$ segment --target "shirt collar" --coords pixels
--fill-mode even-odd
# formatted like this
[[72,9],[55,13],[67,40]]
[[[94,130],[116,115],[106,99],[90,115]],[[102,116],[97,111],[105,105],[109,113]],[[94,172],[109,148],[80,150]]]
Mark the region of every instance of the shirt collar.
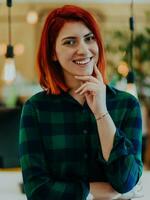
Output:
[[116,90],[113,86],[107,85],[106,86],[106,92],[109,94],[114,94],[115,95],[116,94]]
[[[107,85],[106,86],[106,93],[109,95],[116,95],[116,90],[113,86]],[[66,100],[68,100],[72,102],[74,102],[75,101],[68,92],[62,91],[60,95]]]

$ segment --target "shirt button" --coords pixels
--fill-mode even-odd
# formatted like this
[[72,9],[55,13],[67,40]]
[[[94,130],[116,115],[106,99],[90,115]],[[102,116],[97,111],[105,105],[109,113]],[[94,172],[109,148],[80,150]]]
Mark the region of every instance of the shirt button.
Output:
[[83,109],[83,113],[86,113],[86,109]]
[[83,132],[85,135],[89,132],[85,129],[84,128]]
[[84,155],[84,159],[87,159],[88,158],[88,154],[86,152]]

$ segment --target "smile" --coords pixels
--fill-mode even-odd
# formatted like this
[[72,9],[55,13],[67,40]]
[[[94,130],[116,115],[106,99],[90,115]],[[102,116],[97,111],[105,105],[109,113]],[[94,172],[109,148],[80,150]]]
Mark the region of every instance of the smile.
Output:
[[88,58],[87,58],[80,60],[75,60],[73,61],[74,63],[79,65],[83,65],[87,64],[91,61],[92,57]]

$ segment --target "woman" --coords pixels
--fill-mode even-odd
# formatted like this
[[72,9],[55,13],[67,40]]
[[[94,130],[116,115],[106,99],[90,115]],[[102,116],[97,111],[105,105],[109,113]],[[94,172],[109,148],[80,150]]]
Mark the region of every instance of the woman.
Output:
[[30,98],[24,105],[21,118],[20,133],[20,158],[26,195],[31,200],[75,200],[86,199],[88,194],[92,194],[95,199],[113,199],[119,193],[124,193],[130,191],[137,183],[142,173],[141,150],[141,116],[139,104],[134,97],[124,92],[119,91],[111,87],[106,84],[105,71],[104,49],[98,26],[95,20],[90,13],[79,7],[71,5],[67,5],[52,11],[48,16],[45,23],[42,34],[38,54],[38,68],[39,82],[44,90]]

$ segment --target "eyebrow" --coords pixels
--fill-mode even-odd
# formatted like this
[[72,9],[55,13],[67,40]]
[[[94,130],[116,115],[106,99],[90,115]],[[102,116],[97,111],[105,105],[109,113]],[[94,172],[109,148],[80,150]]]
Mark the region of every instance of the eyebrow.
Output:
[[[62,39],[62,41],[63,41],[67,39],[75,39],[77,37],[73,36],[69,36]],[[92,31],[91,33],[90,31],[89,33],[83,36],[85,38],[91,35],[93,35]]]

